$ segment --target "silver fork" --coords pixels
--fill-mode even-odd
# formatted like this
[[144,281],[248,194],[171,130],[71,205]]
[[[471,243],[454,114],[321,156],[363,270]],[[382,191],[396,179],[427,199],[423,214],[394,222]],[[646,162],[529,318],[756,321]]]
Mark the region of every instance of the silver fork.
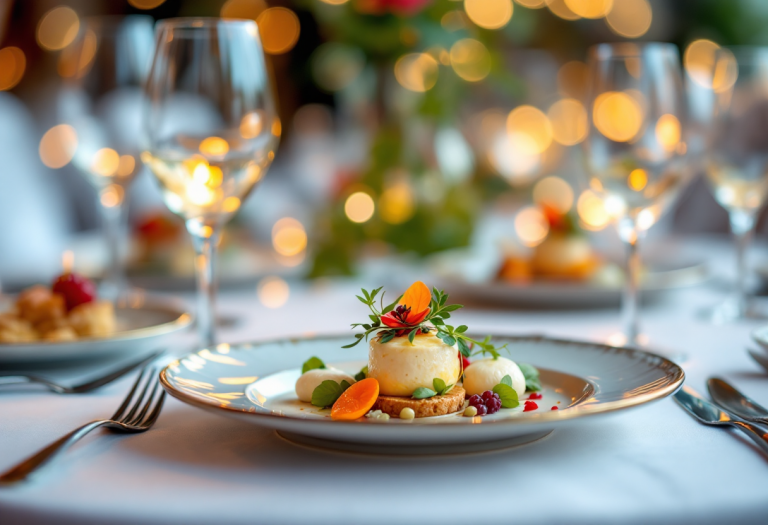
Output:
[[[59,453],[69,447],[94,429],[102,427],[121,432],[134,433],[143,432],[152,427],[159,415],[165,399],[165,392],[159,385],[159,368],[154,365],[144,368],[121,405],[111,418],[91,422],[76,429],[20,463],[0,476],[0,484],[10,484],[19,482],[24,480],[31,474],[47,463]],[[161,394],[156,396],[159,389]]]
[[13,385],[32,384],[40,384],[52,391],[61,394],[75,394],[86,393],[95,390],[112,382],[127,374],[135,369],[152,361],[158,357],[162,352],[156,352],[128,364],[116,370],[111,371],[100,377],[86,381],[77,385],[70,386],[62,385],[37,375],[23,374],[0,372],[0,387]]

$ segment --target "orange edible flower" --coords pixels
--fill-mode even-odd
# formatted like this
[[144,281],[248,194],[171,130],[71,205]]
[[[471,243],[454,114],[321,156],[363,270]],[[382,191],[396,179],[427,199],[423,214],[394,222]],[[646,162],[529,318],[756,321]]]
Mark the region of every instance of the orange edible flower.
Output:
[[402,298],[399,305],[395,309],[381,317],[382,323],[387,326],[394,328],[400,328],[413,327],[424,321],[430,310],[429,306],[431,299],[431,295],[427,286],[422,281],[416,281],[407,289]]
[[353,384],[345,391],[342,394],[332,406],[331,415],[332,419],[337,420],[354,420],[364,416],[374,406],[379,394],[379,382],[374,378],[367,378]]

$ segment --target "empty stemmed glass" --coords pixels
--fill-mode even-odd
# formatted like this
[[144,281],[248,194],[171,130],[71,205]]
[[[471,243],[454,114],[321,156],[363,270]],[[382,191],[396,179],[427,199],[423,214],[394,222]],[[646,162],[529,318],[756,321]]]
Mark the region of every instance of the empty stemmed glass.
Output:
[[148,103],[145,112],[146,144],[141,156],[160,184],[164,202],[171,211],[183,218],[195,248],[198,302],[197,321],[201,344],[208,346],[214,344],[215,252],[221,229],[239,208],[256,184],[261,180],[274,157],[280,129],[257,27],[254,21],[196,18],[180,18],[160,21],[157,26],[155,55],[147,85]]
[[114,299],[122,292],[125,286],[123,252],[126,241],[125,235],[128,186],[140,169],[139,159],[143,86],[151,63],[153,43],[153,18],[146,16],[129,16],[125,17],[87,17],[77,38],[63,53],[59,62],[59,72],[65,78],[58,102],[58,112],[64,123],[72,126],[77,138],[77,146],[72,162],[97,190],[108,255],[108,260],[100,291],[103,296]]
[[660,217],[677,195],[689,172],[684,165],[685,144],[682,140],[684,120],[684,97],[678,50],[673,44],[651,43],[642,44],[623,43],[597,45],[591,49],[589,58],[590,78],[589,106],[591,114],[589,136],[583,145],[590,187],[602,197],[607,211],[615,220],[619,235],[626,247],[625,287],[622,307],[624,319],[624,343],[638,344],[638,300],[641,265],[638,250],[638,240]]
[[766,319],[766,312],[759,310],[749,298],[746,287],[747,271],[745,253],[752,236],[758,212],[762,207],[768,194],[768,48],[737,47],[717,50],[711,79],[714,95],[714,106],[705,164],[707,177],[715,199],[729,214],[731,230],[736,240],[737,286],[733,296],[713,311],[712,320],[717,323],[745,318]]

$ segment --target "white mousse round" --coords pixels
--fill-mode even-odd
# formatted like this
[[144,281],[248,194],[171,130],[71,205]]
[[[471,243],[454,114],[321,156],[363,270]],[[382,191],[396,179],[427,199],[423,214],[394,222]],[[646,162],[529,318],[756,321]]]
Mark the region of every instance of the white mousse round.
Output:
[[481,394],[499,384],[505,375],[509,375],[512,380],[512,386],[521,400],[525,390],[525,379],[522,372],[515,362],[507,358],[499,357],[497,359],[489,358],[473,361],[469,367],[465,369],[463,386],[469,396],[476,394]]
[[378,338],[371,340],[369,348],[368,376],[377,379],[381,395],[392,396],[410,396],[419,387],[433,388],[433,378],[440,378],[448,385],[457,383],[460,373],[460,366],[457,347],[447,345],[433,334],[418,334],[411,344],[406,336],[396,337],[386,343],[380,343]]
[[299,399],[303,402],[311,402],[313,392],[323,381],[330,380],[340,383],[342,380],[346,380],[349,384],[355,383],[355,379],[342,371],[332,368],[316,369],[310,370],[301,375],[297,381],[295,387],[296,393]]

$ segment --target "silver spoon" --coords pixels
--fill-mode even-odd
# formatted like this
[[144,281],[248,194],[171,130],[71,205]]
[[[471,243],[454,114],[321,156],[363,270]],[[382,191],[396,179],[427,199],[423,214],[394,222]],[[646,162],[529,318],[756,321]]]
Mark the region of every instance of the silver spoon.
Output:
[[753,359],[759,364],[768,372],[768,356],[761,352],[755,351],[757,350],[748,349],[748,352]]
[[708,380],[707,385],[710,395],[717,405],[728,411],[745,420],[757,423],[768,424],[768,411],[763,407],[739,391],[725,380],[715,377]]

